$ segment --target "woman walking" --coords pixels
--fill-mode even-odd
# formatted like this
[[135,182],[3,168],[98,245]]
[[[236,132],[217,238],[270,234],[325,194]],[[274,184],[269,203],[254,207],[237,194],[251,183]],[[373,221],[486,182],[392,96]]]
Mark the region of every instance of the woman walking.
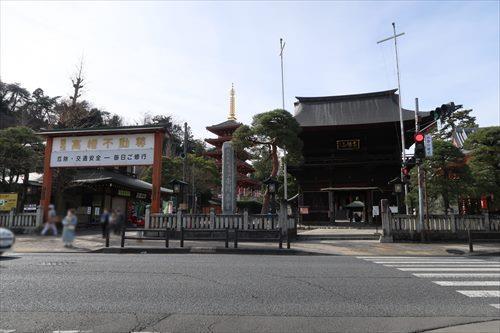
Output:
[[63,220],[62,222],[63,226],[63,232],[62,237],[64,244],[65,247],[72,247],[72,243],[75,237],[75,233],[77,222],[77,217],[76,217],[74,209],[69,209],[66,216]]

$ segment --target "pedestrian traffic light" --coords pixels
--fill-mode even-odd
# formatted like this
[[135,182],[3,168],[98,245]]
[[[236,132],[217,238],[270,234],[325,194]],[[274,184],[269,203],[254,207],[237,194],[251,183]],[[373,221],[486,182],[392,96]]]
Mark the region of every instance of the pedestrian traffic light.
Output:
[[423,133],[419,132],[418,132],[414,135],[415,147],[414,155],[418,162],[426,157],[425,150],[425,146],[424,141],[425,137]]
[[444,104],[432,111],[430,113],[434,120],[443,120],[443,119],[448,117],[455,111],[463,107],[461,106],[463,105],[455,105],[454,102],[449,102],[451,103]]
[[405,164],[404,164],[402,168],[401,167],[402,181],[403,183],[408,184],[410,183],[410,167]]

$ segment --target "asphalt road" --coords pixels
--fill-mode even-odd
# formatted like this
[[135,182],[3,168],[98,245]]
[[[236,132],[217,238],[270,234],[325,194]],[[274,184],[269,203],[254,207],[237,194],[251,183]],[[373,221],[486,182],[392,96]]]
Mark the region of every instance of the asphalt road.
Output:
[[[478,297],[470,294],[470,290],[489,293],[499,290],[498,257],[474,258],[469,264],[461,259],[397,258],[393,259],[361,258],[346,256],[286,256],[199,254],[24,254],[3,258],[0,262],[0,330],[12,332],[76,330],[98,332],[236,332],[407,332],[422,331],[459,324],[500,319],[500,309],[490,305],[500,303],[499,299],[488,294]],[[436,279],[460,284],[470,280],[481,286],[455,287],[435,284]],[[466,273],[494,274],[480,277],[464,277],[460,268],[472,266]],[[440,272],[434,267],[449,267],[453,269]],[[437,277],[413,274],[442,274]],[[480,287],[488,280],[491,287]],[[456,290],[469,289],[468,295]],[[425,272],[426,262],[432,269]],[[412,267],[423,268],[412,271]],[[485,266],[486,270],[476,268]]]

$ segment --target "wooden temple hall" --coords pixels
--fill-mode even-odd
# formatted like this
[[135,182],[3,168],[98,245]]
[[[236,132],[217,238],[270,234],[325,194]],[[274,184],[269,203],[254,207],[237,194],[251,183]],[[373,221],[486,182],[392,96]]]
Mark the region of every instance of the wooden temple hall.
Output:
[[[295,108],[295,117],[302,128],[301,138],[304,143],[303,153],[304,163],[299,167],[291,168],[290,172],[296,177],[299,187],[298,205],[302,208],[304,222],[319,222],[323,221],[338,222],[349,218],[353,201],[362,202],[358,210],[363,221],[372,222],[379,214],[380,199],[387,198],[390,202],[391,210],[402,212],[403,202],[395,192],[394,182],[399,182],[401,167],[401,147],[398,96],[395,90],[350,95],[319,97],[296,97]],[[407,149],[414,144],[413,136],[415,132],[415,116],[414,111],[403,109],[405,144]],[[430,124],[431,118],[428,112],[420,112],[420,124]]]

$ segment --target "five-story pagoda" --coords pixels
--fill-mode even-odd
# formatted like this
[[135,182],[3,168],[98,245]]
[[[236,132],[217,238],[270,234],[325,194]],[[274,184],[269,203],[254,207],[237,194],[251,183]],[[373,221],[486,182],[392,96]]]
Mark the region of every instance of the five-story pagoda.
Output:
[[[209,138],[204,140],[215,148],[205,153],[208,156],[214,158],[219,169],[220,172],[222,168],[222,146],[224,142],[231,141],[233,134],[242,124],[242,123],[236,121],[235,106],[235,95],[234,86],[231,87],[230,94],[230,104],[228,120],[218,124],[206,127],[206,129],[217,136],[216,138]],[[253,196],[255,190],[260,190],[260,183],[253,179],[247,176],[255,171],[253,167],[248,163],[246,161],[249,157],[245,151],[237,153],[237,168],[238,172],[237,187],[237,192],[239,196]]]

